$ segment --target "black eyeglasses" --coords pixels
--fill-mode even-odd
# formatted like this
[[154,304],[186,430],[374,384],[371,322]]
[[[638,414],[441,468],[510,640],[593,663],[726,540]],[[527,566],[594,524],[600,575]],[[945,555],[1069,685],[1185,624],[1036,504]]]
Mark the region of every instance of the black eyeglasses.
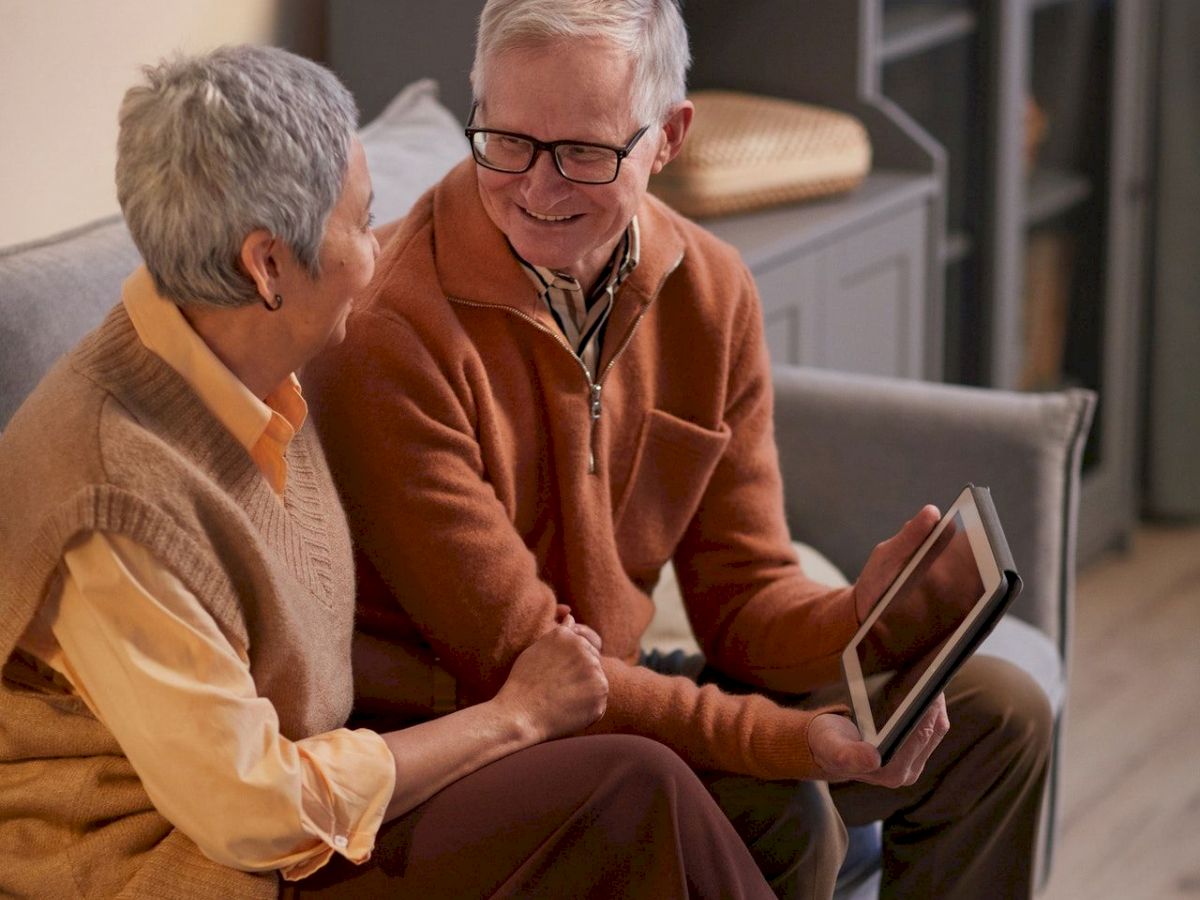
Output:
[[491,129],[471,127],[478,105],[473,107],[465,130],[476,162],[489,169],[510,174],[519,174],[529,171],[541,150],[550,152],[558,172],[569,181],[585,184],[605,184],[613,182],[619,174],[621,161],[628,155],[650,126],[646,125],[639,129],[623,148],[594,143],[566,140],[543,142],[527,135]]

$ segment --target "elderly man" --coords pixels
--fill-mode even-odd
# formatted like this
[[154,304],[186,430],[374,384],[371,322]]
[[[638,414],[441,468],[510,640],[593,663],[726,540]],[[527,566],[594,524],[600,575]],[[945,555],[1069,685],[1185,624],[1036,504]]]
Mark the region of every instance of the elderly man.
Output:
[[[347,340],[314,372],[321,428],[360,551],[360,707],[388,713],[390,672],[427,671],[424,709],[410,698],[392,712],[423,716],[485,699],[495,692],[517,653],[553,626],[558,603],[602,636],[610,690],[607,714],[589,730],[647,735],[667,744],[700,771],[780,896],[829,896],[845,849],[844,824],[885,819],[885,894],[912,897],[1027,897],[1050,730],[1047,703],[1025,675],[998,661],[973,660],[886,768],[840,709],[798,709],[800,696],[838,678],[838,655],[857,625],[937,519],[929,506],[875,551],[852,588],[828,589],[804,576],[788,542],[772,428],[771,389],[756,287],[735,251],[647,195],[647,180],[680,151],[694,111],[685,98],[687,35],[674,0],[489,0],[482,14],[472,80],[476,102],[467,130],[473,154],[426,195],[385,243],[375,284],[349,319]],[[674,677],[643,664],[638,643],[653,614],[649,593],[668,559],[674,560],[691,623],[708,662],[696,678]]]

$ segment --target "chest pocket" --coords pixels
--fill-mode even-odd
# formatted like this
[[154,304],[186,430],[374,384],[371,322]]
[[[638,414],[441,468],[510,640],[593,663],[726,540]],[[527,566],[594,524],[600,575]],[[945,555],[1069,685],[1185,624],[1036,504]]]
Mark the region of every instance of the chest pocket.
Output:
[[650,410],[644,422],[629,479],[616,511],[616,542],[621,559],[628,572],[635,577],[658,571],[671,555],[696,511],[712,474],[730,439],[729,429],[723,425],[719,431],[709,430],[659,410]]

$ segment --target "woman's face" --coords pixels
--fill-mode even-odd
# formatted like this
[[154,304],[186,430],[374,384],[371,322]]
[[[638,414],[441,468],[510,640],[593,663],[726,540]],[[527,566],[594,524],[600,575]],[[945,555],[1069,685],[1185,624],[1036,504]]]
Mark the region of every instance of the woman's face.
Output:
[[286,266],[279,276],[279,292],[283,295],[294,339],[306,349],[306,358],[311,358],[327,347],[335,345],[344,339],[346,320],[356,294],[362,291],[373,276],[379,247],[371,227],[372,219],[370,209],[373,193],[364,151],[358,139],[354,138],[351,144],[347,173],[340,198],[329,217],[320,251],[320,276],[313,281],[298,264]]

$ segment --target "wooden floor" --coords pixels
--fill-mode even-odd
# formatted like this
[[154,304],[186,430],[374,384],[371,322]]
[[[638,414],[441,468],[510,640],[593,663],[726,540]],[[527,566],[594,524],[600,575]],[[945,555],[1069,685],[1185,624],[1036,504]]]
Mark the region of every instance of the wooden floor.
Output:
[[1200,528],[1142,527],[1128,553],[1107,556],[1081,572],[1077,588],[1077,614],[1066,733],[1063,830],[1055,853],[1052,874],[1041,900],[1164,900],[1200,897]]

